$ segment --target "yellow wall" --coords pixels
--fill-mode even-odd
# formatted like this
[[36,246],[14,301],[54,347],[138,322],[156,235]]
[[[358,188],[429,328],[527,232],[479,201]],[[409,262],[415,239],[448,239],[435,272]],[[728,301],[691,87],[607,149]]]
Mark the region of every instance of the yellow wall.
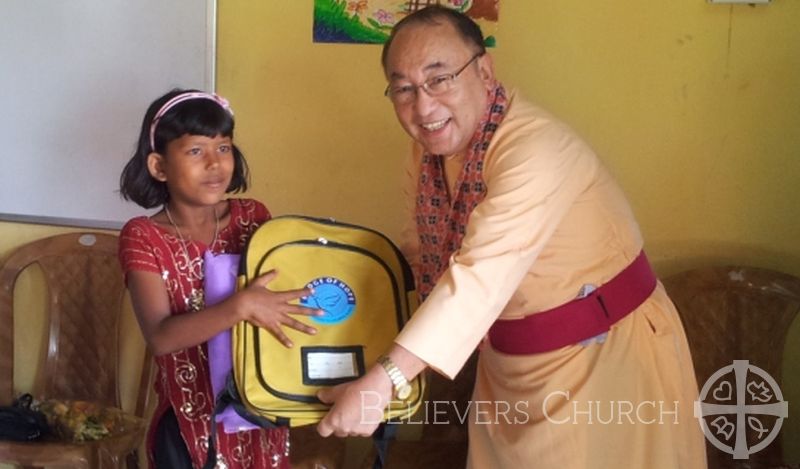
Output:
[[[707,263],[737,263],[772,268],[800,275],[800,220],[797,209],[800,192],[800,1],[776,0],[767,6],[715,5],[696,0],[661,2],[622,0],[612,2],[502,0],[497,48],[492,51],[500,78],[561,116],[587,138],[617,177],[632,201],[647,242],[648,252],[661,275]],[[311,30],[313,2],[272,0],[242,1],[220,0],[218,30],[218,91],[230,99],[237,116],[237,139],[253,171],[253,187],[249,194],[266,202],[274,214],[299,213],[333,217],[378,228],[396,239],[400,228],[400,173],[408,143],[382,93],[385,83],[379,65],[380,46],[313,44]],[[0,256],[21,243],[64,229],[0,222]],[[795,392],[785,398],[800,402],[800,374],[796,368],[784,377]],[[783,427],[800,435],[800,413]],[[800,344],[800,327],[795,323],[792,342]],[[800,345],[794,345],[789,356],[800,357]]]
[[570,122],[588,139],[619,178],[637,212],[649,250],[664,274],[701,262],[740,262],[800,274],[800,220],[795,209],[800,198],[800,92],[797,86],[800,72],[800,3],[782,0],[763,6],[709,4],[699,0],[655,3],[629,0],[602,3],[564,0],[557,2],[504,2],[497,57],[500,74]]
[[219,8],[218,67],[218,90],[230,100],[237,117],[236,140],[248,159],[255,181],[252,194],[262,199],[275,214],[296,213],[335,217],[347,221],[366,224],[391,234],[397,234],[399,223],[398,210],[402,203],[398,191],[403,151],[407,146],[404,135],[394,119],[390,104],[382,94],[385,84],[380,68],[377,64],[380,48],[374,45],[349,45],[311,44],[312,2],[253,1],[223,2]]
[[[535,2],[504,0],[501,4],[497,49],[493,50],[499,75],[507,86],[515,86],[572,124],[595,148],[622,183],[636,210],[652,257],[663,274],[702,262],[737,262],[773,268],[800,275],[800,222],[793,209],[800,197],[800,88],[800,5],[797,1],[778,0],[766,6],[708,4],[701,0],[658,3],[627,0],[603,3],[574,0]],[[399,171],[408,144],[381,90],[386,86],[379,65],[380,46],[312,44],[312,2],[220,2],[218,89],[231,100],[237,114],[237,137],[255,173],[253,194],[265,201],[276,213],[299,212],[330,216],[369,224],[396,236],[399,231]]]

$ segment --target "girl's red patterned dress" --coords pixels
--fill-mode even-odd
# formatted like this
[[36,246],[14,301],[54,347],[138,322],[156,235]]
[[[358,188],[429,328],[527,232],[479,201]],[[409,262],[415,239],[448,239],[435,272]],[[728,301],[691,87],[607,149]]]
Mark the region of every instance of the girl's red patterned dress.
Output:
[[[254,230],[271,217],[265,206],[253,199],[230,199],[230,223],[220,231],[212,246],[186,239],[185,250],[181,239],[157,226],[148,217],[138,217],[129,221],[121,231],[119,258],[125,273],[136,270],[158,273],[164,280],[169,295],[172,314],[189,314],[188,300],[193,289],[202,290],[202,254],[207,248],[216,253],[241,253]],[[206,343],[154,358],[158,369],[155,384],[158,402],[148,435],[148,459],[152,465],[155,429],[161,417],[170,407],[174,410],[185,442],[195,467],[202,467],[206,459],[210,426],[214,404],[209,377]],[[288,429],[256,430],[226,435],[218,424],[217,439],[218,468],[236,469],[257,468],[289,468]]]

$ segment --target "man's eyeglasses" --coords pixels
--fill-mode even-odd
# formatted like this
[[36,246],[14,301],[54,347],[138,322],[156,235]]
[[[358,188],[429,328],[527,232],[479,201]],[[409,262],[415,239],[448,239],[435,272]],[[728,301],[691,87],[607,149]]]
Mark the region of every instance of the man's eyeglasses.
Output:
[[384,95],[391,99],[396,104],[408,104],[414,100],[420,88],[426,92],[429,96],[437,96],[442,95],[449,91],[453,88],[455,79],[471,64],[478,58],[482,56],[483,52],[476,54],[463,66],[453,73],[437,75],[428,79],[420,85],[415,85],[411,84],[396,86],[388,85],[385,90]]

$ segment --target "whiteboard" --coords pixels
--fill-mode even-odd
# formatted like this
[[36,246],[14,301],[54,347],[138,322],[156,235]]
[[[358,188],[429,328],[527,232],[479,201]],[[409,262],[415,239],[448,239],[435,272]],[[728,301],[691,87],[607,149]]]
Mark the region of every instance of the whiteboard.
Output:
[[0,137],[2,141],[2,177],[0,181],[0,220],[118,229],[127,219],[147,212],[132,202],[124,202],[119,195],[119,179],[122,169],[133,153],[145,110],[154,99],[175,87],[214,91],[215,32],[216,4],[215,0],[0,0],[0,97]]

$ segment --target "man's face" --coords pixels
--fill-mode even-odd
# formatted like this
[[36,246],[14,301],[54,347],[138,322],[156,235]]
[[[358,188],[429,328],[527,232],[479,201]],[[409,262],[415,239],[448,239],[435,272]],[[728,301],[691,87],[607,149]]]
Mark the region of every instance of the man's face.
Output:
[[[408,102],[393,101],[398,120],[407,133],[424,147],[426,151],[435,154],[450,155],[465,152],[485,110],[489,93],[494,83],[491,59],[488,55],[483,55],[467,66],[452,82],[452,88],[439,96],[431,96],[420,86]],[[388,52],[385,72],[391,88],[413,85],[420,85],[433,77],[455,73],[475,56],[476,48],[465,43],[451,24],[443,20],[439,25],[421,24],[408,26],[396,35]]]

